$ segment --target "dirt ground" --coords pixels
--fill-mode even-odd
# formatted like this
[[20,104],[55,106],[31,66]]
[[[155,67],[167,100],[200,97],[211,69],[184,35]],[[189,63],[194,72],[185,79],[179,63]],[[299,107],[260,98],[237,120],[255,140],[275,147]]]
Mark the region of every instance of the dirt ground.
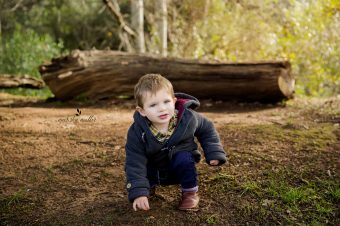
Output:
[[[203,101],[199,111],[214,122],[229,157],[229,163],[220,167],[210,167],[202,160],[198,165],[201,200],[199,212],[183,212],[176,209],[180,194],[177,186],[161,187],[156,191],[159,195],[150,199],[151,211],[132,211],[125,189],[124,160],[124,148],[127,130],[132,121],[133,102],[120,100],[91,103],[70,102],[66,103],[41,101],[1,94],[0,100],[0,225],[253,225],[272,225],[287,224],[300,225],[316,223],[328,225],[339,225],[339,192],[340,144],[339,115],[340,99],[314,100],[298,99],[276,105],[253,103],[249,104]],[[289,191],[307,192],[305,196],[289,199]]]

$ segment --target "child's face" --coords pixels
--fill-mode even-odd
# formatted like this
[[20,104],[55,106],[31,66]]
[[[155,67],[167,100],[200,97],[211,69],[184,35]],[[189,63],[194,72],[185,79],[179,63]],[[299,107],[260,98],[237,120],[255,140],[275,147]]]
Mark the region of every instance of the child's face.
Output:
[[170,120],[173,116],[175,111],[175,106],[176,98],[173,98],[171,94],[165,89],[162,89],[157,92],[158,93],[152,94],[148,91],[143,98],[143,108],[139,107],[137,107],[137,109],[140,113],[143,116],[148,118],[154,126],[158,129],[162,129],[167,128],[168,125]]

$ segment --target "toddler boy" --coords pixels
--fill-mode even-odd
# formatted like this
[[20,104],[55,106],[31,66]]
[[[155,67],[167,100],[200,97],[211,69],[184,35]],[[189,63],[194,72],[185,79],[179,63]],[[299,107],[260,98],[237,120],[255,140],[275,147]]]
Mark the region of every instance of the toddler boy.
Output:
[[199,101],[195,98],[189,95],[182,93],[174,93],[173,87],[169,80],[158,74],[148,74],[141,77],[135,87],[134,93],[137,104],[136,111],[134,114],[134,122],[129,129],[127,137],[126,150],[126,158],[125,169],[127,180],[128,200],[133,203],[133,210],[139,209],[146,210],[150,209],[148,197],[154,194],[156,185],[160,185],[181,184],[182,196],[179,208],[181,210],[197,210],[199,200],[197,174],[195,165],[200,159],[200,154],[194,139],[196,136],[200,143],[204,152],[206,162],[210,165],[215,166],[220,165],[226,162],[226,155],[220,142],[219,136],[212,123],[194,110],[199,106]]

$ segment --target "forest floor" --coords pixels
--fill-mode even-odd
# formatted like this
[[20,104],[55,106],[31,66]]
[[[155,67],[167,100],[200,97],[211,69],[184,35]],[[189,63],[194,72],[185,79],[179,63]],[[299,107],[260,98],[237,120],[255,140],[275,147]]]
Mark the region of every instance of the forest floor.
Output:
[[199,212],[185,212],[177,210],[180,194],[177,186],[161,187],[156,191],[159,195],[150,199],[151,210],[134,212],[127,198],[125,187],[124,160],[124,148],[127,130],[132,121],[133,102],[120,100],[93,103],[87,102],[50,102],[13,96],[6,94],[0,94],[0,225],[313,225],[340,225],[340,102],[340,98],[322,99],[297,99],[276,105],[203,101],[199,111],[214,122],[229,157],[229,163],[220,167],[210,167],[202,160],[198,165],[200,194],[201,198]]

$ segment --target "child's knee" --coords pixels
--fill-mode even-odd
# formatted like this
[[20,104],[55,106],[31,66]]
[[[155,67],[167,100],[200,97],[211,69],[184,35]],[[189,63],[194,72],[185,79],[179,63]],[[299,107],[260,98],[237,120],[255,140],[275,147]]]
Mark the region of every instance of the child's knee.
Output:
[[180,168],[195,167],[195,164],[192,153],[187,151],[180,151],[173,156],[172,163],[173,168]]

